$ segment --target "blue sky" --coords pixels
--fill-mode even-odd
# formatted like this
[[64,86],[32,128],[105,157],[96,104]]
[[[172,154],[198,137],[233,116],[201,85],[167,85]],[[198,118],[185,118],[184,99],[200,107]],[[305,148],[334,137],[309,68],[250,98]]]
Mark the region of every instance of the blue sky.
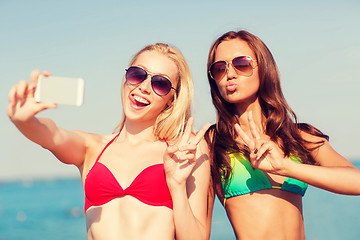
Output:
[[230,1],[143,1],[86,1],[0,0],[0,91],[1,95],[0,104],[0,143],[2,156],[0,160],[0,179],[69,176],[78,175],[76,168],[60,163],[48,152],[23,137],[10,122],[6,114],[8,90],[21,79],[28,79],[29,73],[35,68],[51,71],[53,75],[84,78],[86,83],[85,103],[81,108],[61,106],[56,110],[47,110],[39,115],[52,118],[59,126],[69,129],[75,129],[102,134],[110,133],[121,119],[120,85],[121,79],[132,55],[146,45],[158,42],[164,42],[176,46],[182,51],[190,66],[195,86],[195,99],[193,105],[193,114],[195,118],[195,131],[205,123],[215,121],[215,113],[211,101],[206,75],[206,63],[209,47],[216,38],[227,31],[245,29],[258,36],[267,44],[274,56],[280,70],[284,95],[301,122],[311,123],[330,136],[330,143],[336,150],[349,159],[360,159],[359,143],[360,97],[358,92],[360,88],[360,3],[356,1]]

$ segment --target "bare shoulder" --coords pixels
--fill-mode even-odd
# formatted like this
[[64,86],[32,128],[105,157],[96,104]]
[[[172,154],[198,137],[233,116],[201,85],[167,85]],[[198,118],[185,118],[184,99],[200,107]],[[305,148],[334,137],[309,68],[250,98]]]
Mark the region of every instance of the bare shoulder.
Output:
[[116,136],[116,134],[101,135],[99,134],[93,133],[89,133],[77,130],[72,131],[77,134],[83,138],[86,144],[86,147],[89,148],[103,144],[109,142],[112,138]]
[[208,145],[210,145],[212,143],[215,132],[215,130],[216,124],[213,124],[213,126],[212,124],[206,132],[204,136],[205,139]]
[[312,143],[316,143],[325,141],[326,142],[328,141],[324,138],[314,135],[302,130],[300,130],[300,134],[303,139],[311,144]]
[[209,153],[208,146],[206,142],[202,136],[200,140],[197,139],[197,133],[192,133],[190,137],[190,142],[195,140],[197,142],[196,153],[196,164],[192,171],[191,175],[188,179],[187,184],[189,191],[194,191],[198,193],[195,195],[207,196],[207,192],[209,191],[211,182],[211,174],[209,157]]
[[203,138],[202,138],[199,143],[198,145],[198,149],[201,154],[203,154],[207,155],[207,159],[209,155],[209,147],[205,139]]
[[109,142],[117,135],[115,134],[110,134],[104,135],[79,131],[73,131],[75,132],[83,137],[85,141],[86,149],[86,154],[85,159],[83,163],[79,168],[81,173],[85,173],[84,176],[86,176],[88,171],[91,169],[95,162],[97,157],[105,146]]
[[308,142],[309,142],[307,146],[308,148],[313,149],[311,153],[310,152],[311,155],[318,164],[322,166],[353,166],[350,161],[349,161],[337,152],[335,150],[330,144],[327,140],[327,139],[307,133],[308,132],[300,131],[302,138]]

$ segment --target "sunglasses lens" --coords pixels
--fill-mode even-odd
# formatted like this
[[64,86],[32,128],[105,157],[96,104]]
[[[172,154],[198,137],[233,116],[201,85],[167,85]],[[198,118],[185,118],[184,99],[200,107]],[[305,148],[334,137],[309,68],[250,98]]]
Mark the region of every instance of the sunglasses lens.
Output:
[[129,84],[134,85],[139,84],[144,81],[147,77],[147,73],[144,69],[134,66],[129,68],[128,67],[126,74],[126,80]]
[[162,76],[158,75],[156,75],[152,77],[151,82],[152,87],[155,93],[161,96],[167,95],[170,91],[172,86],[171,87],[171,82],[166,78]]
[[246,57],[243,56],[235,58],[232,60],[232,64],[236,70],[241,71],[239,72],[243,73],[242,75],[246,76],[250,76],[252,74],[252,70],[251,59],[250,59]]
[[210,68],[210,72],[211,76],[214,80],[220,80],[224,75],[226,73],[227,65],[225,61],[218,61],[220,62],[213,63]]

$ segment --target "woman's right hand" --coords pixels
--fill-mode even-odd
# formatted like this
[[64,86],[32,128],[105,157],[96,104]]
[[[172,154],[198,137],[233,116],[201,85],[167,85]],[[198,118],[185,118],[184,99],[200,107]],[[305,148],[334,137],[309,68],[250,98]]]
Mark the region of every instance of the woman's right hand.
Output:
[[[33,70],[30,76],[30,83],[23,80],[16,85],[12,87],[9,93],[9,102],[7,110],[7,113],[10,119],[14,124],[27,122],[34,118],[36,114],[46,109],[51,108],[55,108],[58,106],[53,103],[36,102],[34,96],[35,91],[39,75],[41,74],[39,70]],[[48,72],[43,72],[44,76],[48,76],[51,74]]]
[[281,149],[277,145],[277,144],[270,140],[270,138],[264,134],[260,134],[260,133],[255,124],[251,110],[248,114],[248,122],[251,134],[252,135],[247,135],[240,125],[236,123],[235,128],[240,138],[238,143],[244,142],[248,147],[250,151],[250,162],[253,167],[266,172],[280,175],[284,175],[284,169],[287,162],[291,160],[287,157],[285,157]]
[[[85,157],[87,148],[86,141],[87,135],[79,131],[71,131],[58,127],[55,122],[48,118],[36,118],[35,115],[44,110],[50,108],[55,108],[58,106],[54,103],[36,102],[34,95],[40,73],[39,69],[31,72],[29,83],[23,80],[16,85],[12,87],[9,93],[9,103],[7,113],[10,119],[24,136],[35,143],[50,151],[62,162],[68,164],[73,164],[82,168]],[[50,72],[44,72],[43,76],[50,76]]]

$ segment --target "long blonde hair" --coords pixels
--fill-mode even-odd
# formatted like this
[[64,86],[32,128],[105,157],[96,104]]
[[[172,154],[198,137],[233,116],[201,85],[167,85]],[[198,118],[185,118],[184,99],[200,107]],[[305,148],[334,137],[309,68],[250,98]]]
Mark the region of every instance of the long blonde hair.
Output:
[[[146,46],[134,55],[128,66],[132,66],[133,64],[141,54],[147,51],[153,51],[165,55],[175,63],[178,69],[177,78],[177,86],[175,87],[176,91],[173,97],[172,103],[161,112],[157,118],[154,128],[154,135],[159,139],[163,139],[169,142],[176,142],[183,133],[186,123],[191,115],[191,105],[194,92],[192,80],[189,67],[182,53],[176,48],[163,43],[158,43]],[[124,126],[126,117],[124,113],[121,122],[115,129],[121,131]],[[124,84],[126,84],[125,77],[124,77],[122,82],[121,97],[124,98]]]

